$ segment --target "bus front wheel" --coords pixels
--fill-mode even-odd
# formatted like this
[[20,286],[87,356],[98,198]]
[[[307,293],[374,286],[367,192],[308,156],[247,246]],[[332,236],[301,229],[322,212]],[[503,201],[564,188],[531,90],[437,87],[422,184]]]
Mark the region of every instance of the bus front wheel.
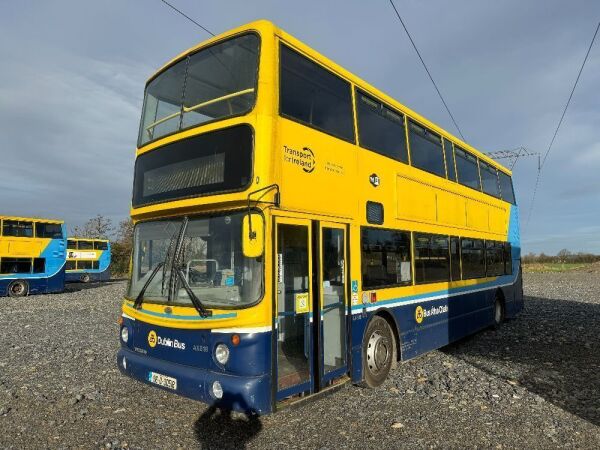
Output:
[[8,293],[10,297],[23,297],[27,295],[29,290],[29,287],[27,282],[23,280],[14,280],[8,287]]
[[80,278],[80,281],[84,283],[88,283],[90,280],[90,275],[86,273],[87,274],[82,274]]
[[388,376],[395,357],[395,341],[393,332],[388,322],[383,318],[379,316],[374,316],[368,325],[363,340],[363,349],[362,353],[364,364],[363,363],[365,384],[370,387],[376,387],[382,384]]

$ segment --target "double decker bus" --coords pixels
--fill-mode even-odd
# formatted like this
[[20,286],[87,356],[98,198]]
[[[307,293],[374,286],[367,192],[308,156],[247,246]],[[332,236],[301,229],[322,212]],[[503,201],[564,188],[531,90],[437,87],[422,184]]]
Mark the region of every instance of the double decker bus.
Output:
[[66,282],[80,282],[87,283],[93,281],[106,281],[110,279],[111,248],[110,243],[107,239],[99,239],[68,237],[67,244]]
[[32,294],[59,292],[64,290],[65,270],[65,230],[63,221],[47,219],[6,216],[0,216],[0,296],[22,297]]
[[375,387],[381,384],[397,361],[405,361],[514,316],[523,308],[518,217],[510,170],[357,77],[267,21],[258,21],[215,37],[181,54],[161,69],[147,82],[136,157],[131,215],[135,223],[130,283],[122,307],[118,368],[127,376],[181,395],[224,407],[263,414],[350,381]]

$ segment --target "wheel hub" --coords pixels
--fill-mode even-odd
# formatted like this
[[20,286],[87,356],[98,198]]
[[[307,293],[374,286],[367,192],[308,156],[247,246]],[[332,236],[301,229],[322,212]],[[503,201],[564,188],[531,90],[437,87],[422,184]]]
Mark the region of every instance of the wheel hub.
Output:
[[376,374],[382,370],[388,363],[391,353],[391,348],[389,340],[378,331],[374,331],[369,338],[367,350],[367,363],[369,368],[372,373]]

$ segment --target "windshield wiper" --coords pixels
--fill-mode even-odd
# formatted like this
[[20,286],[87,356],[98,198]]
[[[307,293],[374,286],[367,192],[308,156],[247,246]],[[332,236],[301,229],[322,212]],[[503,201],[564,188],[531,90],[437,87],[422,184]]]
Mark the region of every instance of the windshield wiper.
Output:
[[180,268],[173,268],[176,272],[178,276],[182,283],[184,289],[188,295],[193,305],[198,312],[200,316],[205,317],[212,316],[212,311],[206,309],[199,299],[194,293],[188,283],[183,272]]
[[148,279],[143,286],[135,300],[133,305],[135,309],[140,309],[142,305],[143,299],[145,292],[156,275],[161,268],[165,264],[162,262],[155,267]]
[[183,254],[183,243],[189,220],[187,216],[184,216],[181,227],[179,231],[171,264],[170,271],[169,292],[168,301],[170,302],[175,296],[175,292],[177,288],[177,279],[173,278],[173,272],[176,273],[191,301],[200,316],[207,317],[212,315],[212,311],[206,309],[197,296],[193,292],[187,281],[183,272],[179,266],[179,264]]

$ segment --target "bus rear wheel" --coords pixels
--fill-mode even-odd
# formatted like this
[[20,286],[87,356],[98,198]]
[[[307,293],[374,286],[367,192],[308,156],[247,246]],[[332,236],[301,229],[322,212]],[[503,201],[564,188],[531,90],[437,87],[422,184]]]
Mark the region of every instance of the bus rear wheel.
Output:
[[90,282],[90,275],[86,273],[87,274],[83,274],[80,276],[80,280],[82,283],[86,283]]
[[383,318],[379,316],[374,316],[368,325],[363,340],[363,345],[364,377],[366,385],[370,387],[376,387],[382,384],[388,376],[395,357],[395,341],[393,332],[388,322]]
[[501,295],[496,295],[494,306],[494,320],[493,324],[494,328],[496,328],[500,327],[500,326],[504,320],[505,316],[504,304],[500,296]]
[[8,287],[8,295],[11,297],[23,297],[27,295],[29,290],[28,283],[24,280],[14,280]]

